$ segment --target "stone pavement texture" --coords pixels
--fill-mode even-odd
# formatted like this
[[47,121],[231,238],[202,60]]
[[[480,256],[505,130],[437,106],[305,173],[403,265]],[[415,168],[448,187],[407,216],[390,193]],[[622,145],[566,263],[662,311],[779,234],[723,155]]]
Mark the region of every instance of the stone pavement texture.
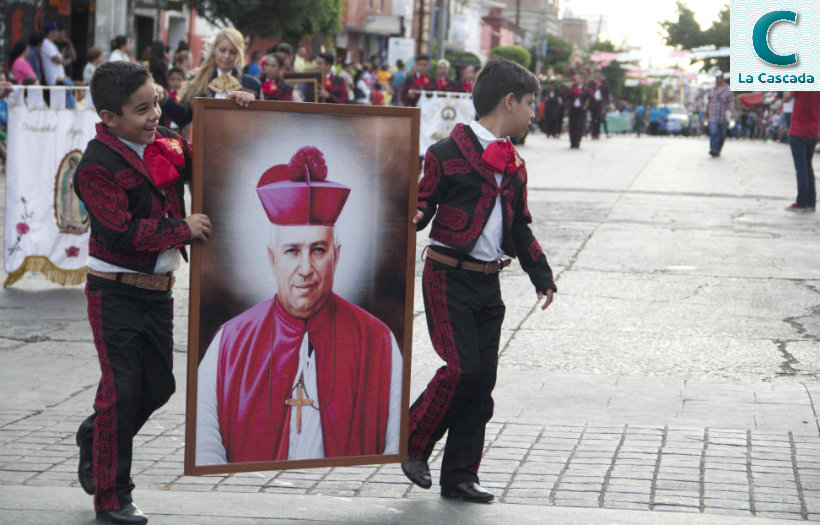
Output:
[[[820,521],[820,423],[817,418],[820,321],[820,252],[817,215],[783,211],[793,201],[795,182],[787,145],[729,141],[721,159],[709,158],[705,139],[627,138],[584,142],[580,152],[535,134],[519,150],[528,163],[530,208],[536,220],[533,226],[556,273],[559,293],[548,311],[539,311],[531,285],[516,263],[501,275],[507,311],[503,332],[495,415],[489,426],[481,482],[496,494],[496,504],[472,505],[440,500],[436,485],[428,492],[408,484],[397,465],[368,466],[189,477],[182,475],[183,458],[188,278],[184,268],[175,288],[178,394],[150,420],[137,439],[134,467],[135,497],[154,523],[610,523],[765,524],[791,520]],[[72,435],[92,404],[98,370],[81,287],[57,288],[33,274],[0,295],[0,523],[91,523],[91,502],[76,482],[77,449]],[[440,363],[430,347],[421,302],[417,268],[411,399],[418,394]],[[431,464],[435,480],[440,457],[438,449]],[[418,252],[426,243],[426,233],[418,236]]]

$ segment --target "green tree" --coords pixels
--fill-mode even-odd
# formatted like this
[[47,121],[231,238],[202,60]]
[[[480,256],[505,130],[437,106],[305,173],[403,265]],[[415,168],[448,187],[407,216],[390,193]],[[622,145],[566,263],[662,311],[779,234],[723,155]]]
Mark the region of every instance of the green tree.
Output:
[[184,0],[189,7],[196,8],[198,13],[211,22],[217,25],[231,24],[246,36],[277,37],[296,45],[304,37],[316,35],[331,36],[342,28],[340,20],[344,0]]
[[528,50],[520,46],[496,46],[491,49],[490,55],[495,57],[504,58],[518,63],[524,67],[529,68],[531,61],[531,55]]
[[[717,18],[710,27],[703,31],[695,19],[694,13],[683,1],[679,0],[677,4],[677,11],[678,19],[674,21],[667,20],[659,24],[666,33],[664,39],[666,44],[677,49],[690,49],[701,46],[712,45],[718,48],[729,46],[730,35],[729,28],[729,5],[724,5]],[[708,70],[717,65],[722,71],[729,71],[729,57],[704,59],[702,69]]]
[[573,47],[572,43],[556,35],[547,34],[547,47],[546,56],[544,61],[545,67],[552,67],[555,72],[559,73],[563,72],[572,53]]

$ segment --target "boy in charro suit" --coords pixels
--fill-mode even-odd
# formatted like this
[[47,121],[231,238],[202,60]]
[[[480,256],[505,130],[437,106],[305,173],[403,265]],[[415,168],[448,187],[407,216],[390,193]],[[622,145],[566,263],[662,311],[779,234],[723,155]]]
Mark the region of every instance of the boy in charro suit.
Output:
[[[94,404],[94,413],[80,425],[76,437],[80,452],[78,475],[82,488],[93,496],[97,519],[108,523],[142,524],[148,521],[132,500],[133,483],[130,476],[133,438],[152,413],[166,402],[175,389],[172,367],[173,300],[170,293],[179,256],[186,256],[184,246],[194,240],[207,241],[212,228],[208,217],[200,213],[185,217],[183,176],[190,176],[192,154],[190,145],[179,134],[157,125],[160,117],[157,88],[146,67],[128,62],[109,62],[97,68],[90,82],[91,97],[101,119],[95,139],[90,142],[74,174],[74,190],[85,205],[90,218],[87,294],[89,318],[101,369],[101,378]],[[254,96],[238,92],[228,95],[242,105],[247,105]]]
[[492,392],[496,378],[500,332],[505,310],[500,291],[498,273],[511,262],[502,256],[518,257],[545,309],[552,301],[556,288],[548,261],[528,225],[532,220],[526,202],[526,169],[507,137],[523,137],[533,117],[533,101],[539,86],[536,76],[514,62],[493,58],[480,71],[472,92],[478,121],[456,125],[450,136],[429,148],[424,161],[424,175],[419,184],[419,210],[413,220],[421,230],[433,219],[423,276],[424,303],[429,331],[435,350],[445,362],[410,409],[408,461],[401,465],[406,476],[417,485],[428,489],[432,483],[427,461],[437,441],[449,430],[443,458],[440,483],[442,496],[476,502],[490,502],[494,495],[480,486],[477,472],[482,455],[485,427],[493,412]]

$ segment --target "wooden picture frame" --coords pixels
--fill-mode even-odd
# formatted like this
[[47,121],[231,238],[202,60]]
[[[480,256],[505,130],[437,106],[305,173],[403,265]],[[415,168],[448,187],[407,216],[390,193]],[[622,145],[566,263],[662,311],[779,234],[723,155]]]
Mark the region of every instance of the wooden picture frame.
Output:
[[318,95],[322,85],[321,73],[317,72],[304,72],[300,73],[294,72],[283,73],[283,77],[286,82],[294,86],[294,98],[297,91],[302,94],[302,100],[293,100],[304,102],[319,102]]
[[[208,243],[192,243],[188,348],[185,474],[190,475],[399,462],[406,459],[412,334],[414,268],[416,231],[411,221],[416,212],[420,110],[412,108],[258,101],[243,109],[230,100],[199,98],[194,101],[194,165],[192,185],[192,213],[207,213],[214,227]],[[289,424],[275,426],[281,406],[274,393],[290,384],[291,377],[278,383],[280,360],[273,334],[270,346],[240,350],[231,344],[229,323],[265,303],[287,303],[287,295],[275,289],[279,278],[268,246],[279,233],[271,234],[270,210],[262,205],[257,188],[262,174],[291,160],[308,145],[322,152],[327,168],[327,180],[351,188],[335,226],[334,247],[339,244],[331,281],[334,302],[340,297],[384,325],[393,336],[391,350],[379,349],[402,357],[390,360],[391,401],[381,398],[379,407],[390,406],[386,433],[377,436],[387,444],[400,417],[396,451],[283,460],[281,443]],[[232,460],[233,443],[228,419],[265,437],[279,435],[279,457]],[[234,399],[223,396],[234,380],[244,385],[245,376],[229,372],[224,362],[237,363],[240,351],[249,357],[245,366],[267,382],[267,390],[254,399],[267,399],[267,417],[258,417],[265,410],[262,402],[240,400],[241,412],[228,408]],[[346,385],[363,368],[372,376],[371,367],[345,367],[345,350],[336,350],[337,330],[334,316],[332,374],[332,383]],[[222,450],[223,463],[206,460],[206,451],[197,456],[198,438],[204,449]],[[329,403],[343,403],[324,394],[318,385],[318,414]],[[323,427],[324,452],[340,431]],[[239,414],[252,413],[244,407],[257,406],[256,417],[244,419]],[[363,344],[355,359],[370,359]],[[259,322],[276,318],[272,306]],[[218,352],[200,367],[209,350]],[[349,390],[332,386],[323,391],[345,392]],[[399,414],[395,411],[398,387],[400,391]],[[268,365],[267,377],[260,372]],[[361,401],[350,406],[369,405]]]

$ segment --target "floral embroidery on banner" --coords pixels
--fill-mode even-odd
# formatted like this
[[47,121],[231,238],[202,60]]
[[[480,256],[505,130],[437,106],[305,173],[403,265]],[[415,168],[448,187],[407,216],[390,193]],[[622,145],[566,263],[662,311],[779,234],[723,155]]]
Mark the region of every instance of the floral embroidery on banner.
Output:
[[78,257],[80,250],[80,248],[76,246],[71,246],[65,249],[66,257]]
[[28,211],[27,206],[27,200],[21,196],[20,199],[23,205],[23,212],[21,215],[21,222],[18,222],[15,227],[16,237],[15,244],[9,248],[9,255],[22,250],[20,246],[22,237],[30,231],[30,225],[25,221],[29,221],[34,216],[33,212]]

